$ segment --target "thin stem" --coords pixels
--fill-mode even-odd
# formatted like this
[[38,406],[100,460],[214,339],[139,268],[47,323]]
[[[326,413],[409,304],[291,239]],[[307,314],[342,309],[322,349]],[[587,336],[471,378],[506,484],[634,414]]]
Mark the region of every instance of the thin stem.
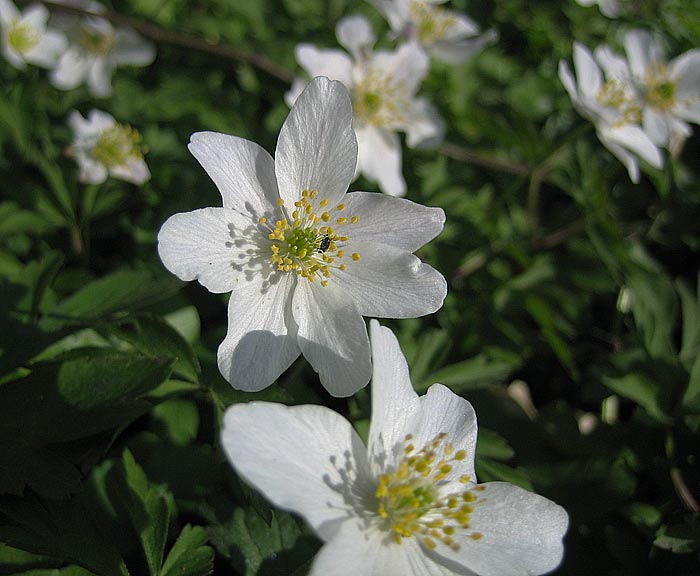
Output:
[[465,148],[450,142],[443,142],[438,149],[439,153],[447,157],[467,163],[472,164],[492,170],[502,172],[523,176],[529,175],[530,169],[526,164],[515,161],[511,161]]
[[681,470],[676,464],[675,447],[675,441],[672,430],[669,428],[666,434],[666,440],[665,445],[666,455],[670,465],[669,473],[672,483],[677,494],[687,509],[696,514],[700,513],[700,506],[697,501],[693,496],[684,479]]

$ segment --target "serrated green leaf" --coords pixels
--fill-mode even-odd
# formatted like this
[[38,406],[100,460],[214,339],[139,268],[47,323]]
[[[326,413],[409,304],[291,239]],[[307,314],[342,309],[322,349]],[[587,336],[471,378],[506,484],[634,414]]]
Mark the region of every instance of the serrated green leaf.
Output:
[[160,576],[205,576],[213,572],[214,552],[212,548],[206,545],[208,538],[205,530],[201,527],[188,525],[184,527],[170,551],[160,572]]

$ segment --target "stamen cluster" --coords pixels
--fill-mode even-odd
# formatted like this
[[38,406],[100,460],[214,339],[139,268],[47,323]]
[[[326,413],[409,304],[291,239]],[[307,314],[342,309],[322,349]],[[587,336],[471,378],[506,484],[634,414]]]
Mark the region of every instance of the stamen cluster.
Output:
[[143,151],[141,146],[142,138],[139,132],[127,125],[115,124],[103,131],[91,151],[92,157],[109,168],[126,164],[130,158],[143,159]]
[[410,13],[412,21],[417,23],[417,35],[421,43],[425,44],[429,44],[438,40],[445,38],[449,32],[456,24],[456,18],[450,11],[440,7],[430,5],[426,2],[422,1],[412,1],[410,8]]
[[109,53],[114,45],[117,36],[113,33],[103,33],[86,26],[82,26],[79,35],[79,45],[88,52],[99,56],[103,56]]
[[16,20],[10,24],[7,34],[7,40],[9,45],[21,54],[29,51],[38,45],[41,39],[40,33],[30,23],[19,20]]
[[[400,545],[402,539],[416,534],[427,548],[434,549],[440,542],[455,551],[460,548],[453,536],[458,530],[467,531],[470,526],[470,516],[479,500],[473,491],[483,491],[484,486],[473,486],[457,493],[442,494],[441,489],[448,482],[447,478],[456,463],[466,460],[467,454],[465,450],[455,450],[450,442],[445,442],[446,434],[441,433],[419,450],[415,448],[410,434],[405,437],[402,458],[396,470],[380,476],[376,496],[378,500],[378,515],[388,523],[395,542]],[[463,475],[458,479],[461,484],[471,484],[471,477]],[[475,540],[482,538],[482,533],[472,532],[469,536]]]
[[[303,190],[300,200],[294,202],[294,208],[291,213],[291,224],[283,210],[283,218],[276,221],[274,229],[269,229],[268,238],[273,241],[271,248],[272,253],[271,261],[279,271],[295,273],[311,282],[319,279],[322,286],[326,286],[331,275],[331,269],[346,270],[346,264],[337,262],[345,257],[345,251],[341,248],[348,240],[348,236],[340,234],[334,226],[341,228],[359,222],[359,216],[346,217],[332,213],[341,213],[345,208],[345,204],[338,204],[328,212],[328,199],[321,200],[318,205],[322,212],[318,215],[315,206],[318,190]],[[359,253],[351,253],[352,260],[357,261],[361,258]],[[267,222],[267,217],[261,217],[258,222],[264,226]],[[285,203],[281,198],[277,203],[282,210]]]
[[370,69],[362,80],[357,83],[353,90],[353,109],[355,117],[361,122],[374,125],[378,127],[395,128],[406,123],[406,111],[410,109],[410,104],[405,95],[409,92],[406,88],[395,82],[391,75],[387,75],[385,71],[378,71]]
[[603,84],[598,92],[597,99],[599,104],[621,111],[622,115],[615,125],[621,126],[628,124],[639,124],[642,120],[642,109],[637,101],[629,96],[625,89],[624,85],[615,79],[610,79]]
[[645,96],[648,103],[656,109],[665,111],[670,110],[674,107],[675,103],[676,84],[668,78],[668,74],[665,66],[659,65],[649,67],[644,80]]

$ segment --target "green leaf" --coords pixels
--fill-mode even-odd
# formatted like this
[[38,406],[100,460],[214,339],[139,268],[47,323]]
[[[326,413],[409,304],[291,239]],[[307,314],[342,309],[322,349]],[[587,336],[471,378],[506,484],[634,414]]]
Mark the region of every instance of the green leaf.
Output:
[[514,450],[502,436],[495,432],[480,426],[478,431],[477,452],[479,457],[489,458],[497,460],[508,460],[514,456]]
[[687,410],[696,413],[700,413],[700,354],[696,357],[690,372],[689,382],[682,399],[682,405]]
[[537,296],[531,294],[526,297],[525,301],[527,310],[539,325],[545,338],[553,351],[561,363],[574,378],[578,378],[578,368],[576,367],[571,349],[561,336],[555,322],[558,316],[549,304],[543,299]]
[[504,381],[518,366],[520,362],[520,358],[500,355],[500,357],[484,352],[474,357],[445,367],[432,374],[422,382],[415,385],[417,393],[424,392],[433,383],[441,383],[460,391],[487,387]]
[[196,437],[198,432],[200,419],[198,410],[196,404],[190,400],[178,398],[174,398],[163,402],[155,407],[152,412],[153,417],[161,423],[165,429],[167,436],[175,445],[184,446],[192,442]]
[[685,282],[681,280],[676,281],[676,288],[680,297],[682,316],[682,327],[681,348],[678,356],[681,361],[689,370],[693,363],[700,353],[700,275],[698,278],[698,293],[694,294]]
[[700,522],[696,516],[686,523],[661,527],[657,533],[654,541],[654,545],[665,550],[678,554],[697,552],[700,550]]
[[135,350],[147,355],[157,357],[172,357],[177,360],[173,367],[173,372],[192,382],[198,382],[201,371],[198,359],[188,342],[169,324],[154,316],[140,316],[109,325],[105,329],[115,337],[131,344]]
[[182,530],[178,538],[172,547],[161,569],[160,576],[205,576],[213,572],[214,551],[211,547],[206,545],[208,538],[206,532],[202,527],[194,526],[188,524]]
[[480,483],[491,481],[504,481],[521,487],[527,490],[534,491],[531,480],[527,474],[523,471],[492,460],[486,459],[477,459],[476,465],[477,475]]
[[126,481],[131,494],[130,498],[126,498],[124,503],[132,523],[139,536],[146,559],[150,576],[156,576],[160,573],[170,518],[170,509],[172,497],[164,487],[157,486],[150,484],[142,468],[137,464],[128,448],[123,454],[122,464]]
[[632,373],[621,377],[603,376],[602,379],[604,384],[619,395],[634,401],[644,408],[651,417],[660,423],[667,424],[671,422],[672,418],[668,415],[666,407],[664,405],[662,384],[650,378],[646,374],[638,373]]

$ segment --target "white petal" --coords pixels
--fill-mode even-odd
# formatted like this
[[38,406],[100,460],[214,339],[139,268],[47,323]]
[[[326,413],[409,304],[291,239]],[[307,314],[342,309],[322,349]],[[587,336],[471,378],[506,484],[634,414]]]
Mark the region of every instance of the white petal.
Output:
[[362,316],[384,318],[411,318],[433,313],[441,307],[447,292],[447,286],[444,277],[429,265],[424,263],[410,252],[391,246],[366,242],[348,242],[347,253],[359,253],[362,257],[356,261],[348,259],[346,271],[333,270],[331,282],[338,286],[343,292],[354,300]]
[[252,276],[232,293],[228,308],[228,329],[226,337],[219,347],[217,355],[219,370],[227,381],[236,389],[248,391],[258,391],[270,385],[287,369],[300,353],[296,337],[297,327],[291,313],[291,295],[296,278],[290,274],[258,274]]
[[293,311],[294,317],[299,326],[298,342],[303,354],[318,374],[323,385],[333,396],[343,397],[352,395],[368,383],[371,371],[369,343],[365,324],[353,300],[332,285],[332,281],[324,288],[318,281],[313,283],[300,278],[293,298]]
[[449,13],[450,13],[454,23],[447,31],[446,38],[453,40],[457,40],[466,37],[471,37],[477,35],[479,32],[479,25],[467,16],[450,10]]
[[277,209],[278,192],[274,171],[274,162],[269,154],[256,143],[234,136],[213,132],[199,132],[192,135],[188,148],[206,171],[217,187],[222,197],[224,207],[230,208],[242,214],[250,215],[253,221],[265,215],[272,221],[276,220],[272,213]]
[[648,31],[637,29],[628,32],[625,36],[625,49],[632,74],[638,79],[642,80],[646,75],[648,66],[654,63],[654,55],[657,51],[652,35]]
[[111,77],[114,67],[104,58],[95,58],[92,63],[87,72],[87,85],[90,92],[94,97],[104,98],[110,96],[111,92]]
[[123,65],[146,66],[152,63],[155,58],[156,52],[153,44],[145,40],[133,30],[119,28],[116,33],[116,38],[115,45],[110,55],[112,62],[116,65]]
[[36,30],[43,31],[46,25],[49,16],[49,12],[46,7],[41,4],[32,4],[23,11],[21,20]]
[[445,131],[445,126],[444,122],[433,105],[426,98],[420,98],[413,101],[410,112],[410,121],[405,128],[407,145],[412,148],[417,147],[435,147],[439,145],[443,139]]
[[394,543],[389,534],[363,530],[358,521],[352,519],[342,524],[338,534],[321,548],[312,565],[308,576],[453,576],[453,572],[437,564],[423,553],[415,539],[411,538],[405,540],[400,544]]
[[163,225],[158,235],[158,251],[161,259],[168,270],[184,281],[197,280],[211,292],[220,293],[230,292],[240,285],[246,283],[251,272],[250,261],[259,255],[259,249],[252,239],[258,234],[263,235],[247,218],[228,208],[216,208],[212,207],[173,215]]
[[376,38],[368,19],[361,15],[354,15],[343,18],[336,24],[336,36],[340,44],[350,52],[355,60],[359,61],[369,54],[376,40]]
[[409,11],[410,3],[406,0],[369,0],[380,12],[384,14],[391,27],[392,31],[400,33],[409,21]]
[[[568,516],[564,509],[548,499],[507,483],[495,482],[481,485],[485,490],[475,493],[479,499],[473,505],[468,534],[458,532],[455,538],[460,547],[457,553],[441,545],[429,555],[437,558],[447,558],[482,576],[525,576],[543,574],[554,570],[561,562],[564,550],[562,540],[568,526]],[[467,535],[476,532],[482,534],[481,539],[475,540]]]
[[[407,433],[412,432],[407,424],[419,406],[419,400],[410,380],[408,365],[395,336],[389,328],[383,327],[375,320],[370,320],[370,333],[372,353],[372,381],[371,385],[372,405],[368,444],[373,471],[377,476],[383,472],[387,463],[392,464],[398,456],[401,444]],[[390,461],[386,462],[388,456]]]
[[402,198],[397,198],[370,192],[354,192],[347,194],[344,201],[346,205],[345,212],[350,216],[358,216],[358,222],[350,227],[352,238],[364,242],[375,242],[414,252],[439,234],[444,227],[445,215],[441,208],[427,207]]
[[110,174],[114,177],[140,186],[150,178],[150,172],[143,158],[131,157],[125,163],[117,166],[114,166],[109,169]]
[[630,179],[634,183],[639,183],[640,174],[638,162],[635,155],[619,144],[607,138],[604,133],[599,130],[597,134],[600,140],[604,145],[627,169]]
[[474,460],[476,451],[477,431],[477,421],[473,407],[468,401],[452,392],[446,387],[441,384],[434,384],[428,390],[426,395],[419,397],[419,407],[413,414],[407,426],[413,436],[412,442],[418,449],[434,440],[440,434],[446,434],[445,441],[451,443],[455,451],[460,450],[466,450],[467,458],[459,462],[453,462],[453,469],[445,478],[459,484],[459,477],[465,474],[469,475],[472,481],[476,481],[476,474],[474,468]]
[[26,55],[27,60],[38,66],[49,68],[53,67],[56,63],[58,59],[64,52],[67,46],[67,40],[63,34],[52,30],[45,30],[42,34],[38,45]]
[[275,155],[275,168],[280,196],[289,207],[301,197],[302,190],[319,190],[318,201],[327,199],[330,205],[338,204],[348,188],[353,176],[357,159],[357,142],[351,127],[352,119],[352,108],[348,91],[341,83],[321,77],[312,80],[297,100],[281,129]]
[[79,181],[84,183],[101,184],[108,178],[108,170],[104,165],[89,157],[78,157],[79,169]]
[[0,22],[4,27],[10,22],[15,20],[20,17],[20,13],[14,3],[9,0],[0,0]]
[[473,38],[463,39],[455,41],[438,40],[430,46],[430,52],[433,57],[449,64],[459,64],[464,63],[478,54],[488,46],[494,43],[498,40],[498,32],[494,30],[489,30],[480,36]]
[[70,47],[60,58],[55,69],[51,73],[50,79],[53,85],[60,89],[67,90],[75,88],[86,78],[90,65],[90,61],[85,53],[77,48]]
[[[221,439],[225,453],[237,472],[276,506],[301,514],[323,540],[332,539],[340,526],[353,511],[351,489],[357,490],[359,496],[372,495],[372,485],[366,478],[366,452],[361,440],[348,421],[335,412],[325,407],[312,405],[288,407],[283,405],[263,402],[251,402],[246,404],[235,404],[226,411]],[[361,478],[355,481],[358,472]]]
[[648,107],[644,109],[643,120],[643,130],[649,137],[654,144],[658,146],[664,146],[668,144],[670,135],[668,121],[668,114],[656,111],[654,108]]
[[341,82],[349,89],[353,87],[352,72],[352,62],[349,56],[343,51],[336,49],[320,49],[311,44],[298,44],[295,49],[295,54],[297,62],[304,68],[311,78],[319,76],[325,76],[333,80],[337,80]]
[[606,137],[611,140],[623,146],[633,152],[653,166],[660,169],[663,165],[663,156],[658,148],[653,143],[640,127],[629,125],[618,127],[610,127],[605,130]]
[[297,78],[293,78],[292,85],[289,90],[285,92],[284,99],[286,104],[291,108],[294,104],[301,93],[308,83],[307,79]]
[[576,73],[578,90],[581,95],[587,100],[595,100],[602,85],[602,74],[590,51],[584,45],[574,42],[574,64]]
[[406,184],[401,172],[401,145],[397,134],[388,132],[371,125],[358,125],[356,129],[359,151],[357,167],[359,172],[372,182],[377,182],[383,192],[392,196],[403,196],[406,192]]
[[603,70],[608,80],[613,79],[624,81],[631,79],[631,72],[627,60],[623,57],[615,53],[608,45],[601,45],[595,49],[594,54],[595,58]]
[[380,73],[391,79],[391,83],[399,94],[409,97],[416,93],[420,84],[427,74],[429,67],[429,59],[424,50],[416,42],[409,42],[401,45],[396,51],[377,51],[372,61],[372,70],[376,73]]
[[676,82],[676,96],[677,102],[674,111],[678,116],[696,124],[700,124],[700,49],[694,49],[686,52],[675,59],[669,65],[669,77]]

